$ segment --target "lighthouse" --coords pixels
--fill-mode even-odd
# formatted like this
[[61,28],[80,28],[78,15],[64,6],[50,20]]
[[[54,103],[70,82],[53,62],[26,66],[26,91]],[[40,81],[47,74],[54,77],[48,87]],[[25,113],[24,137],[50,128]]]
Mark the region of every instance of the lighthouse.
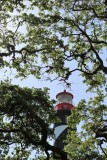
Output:
[[74,108],[72,100],[73,100],[73,94],[70,93],[65,90],[64,91],[59,93],[56,95],[57,103],[54,108],[55,111],[56,109],[56,114],[60,120],[59,122],[54,125],[55,141],[54,146],[59,147],[62,151],[64,148],[65,143],[64,140],[66,139],[67,129],[68,131],[67,121],[67,117],[71,114],[71,110]]

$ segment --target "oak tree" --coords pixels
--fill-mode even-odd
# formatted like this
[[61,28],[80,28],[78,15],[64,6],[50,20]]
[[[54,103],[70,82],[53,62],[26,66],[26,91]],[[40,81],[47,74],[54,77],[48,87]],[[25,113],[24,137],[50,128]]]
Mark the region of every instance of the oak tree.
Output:
[[[0,32],[1,39],[0,40],[0,64],[1,68],[7,66],[11,68],[15,68],[17,72],[17,76],[21,76],[25,77],[32,74],[38,78],[44,73],[46,77],[52,81],[56,78],[70,86],[69,79],[74,72],[78,72],[83,77],[83,81],[88,87],[87,92],[94,93],[95,97],[90,99],[89,101],[82,100],[73,111],[71,116],[68,120],[68,124],[70,128],[67,139],[68,139],[68,146],[65,147],[69,159],[75,159],[79,160],[84,159],[107,159],[106,148],[107,141],[106,112],[106,96],[107,62],[106,58],[107,44],[107,4],[106,0],[90,0],[92,1],[84,0],[47,0],[29,0],[25,2],[22,0],[19,1],[15,0],[7,0],[5,1],[1,0],[0,4],[1,8],[0,23],[1,23]],[[76,129],[78,124],[80,124],[81,128],[80,132]],[[54,73],[54,79],[51,75]]]

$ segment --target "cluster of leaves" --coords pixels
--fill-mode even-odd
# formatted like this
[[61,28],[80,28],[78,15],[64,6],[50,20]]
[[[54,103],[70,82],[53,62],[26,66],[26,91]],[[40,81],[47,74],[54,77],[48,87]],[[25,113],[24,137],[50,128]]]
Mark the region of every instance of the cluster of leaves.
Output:
[[[68,133],[68,146],[66,147],[66,151],[71,159],[75,159],[79,160],[82,159],[86,160],[91,159],[107,159],[105,144],[107,143],[106,126],[106,106],[104,103],[106,95],[104,91],[106,83],[107,65],[106,66],[107,34],[107,4],[106,0],[60,0],[29,0],[25,2],[22,0],[0,0],[0,13],[1,11],[0,20],[1,25],[0,28],[0,64],[1,68],[5,66],[15,68],[18,72],[18,76],[27,76],[30,74],[34,75],[38,78],[41,78],[42,73],[46,73],[49,79],[49,75],[56,73],[57,75],[55,79],[59,78],[61,80],[65,82],[69,85],[68,80],[74,71],[79,71],[84,79],[84,81],[89,87],[88,92],[92,91],[96,92],[96,97],[88,102],[82,101],[75,109],[69,119],[69,127],[74,130]],[[1,92],[0,99],[1,103],[0,108],[1,122],[1,127],[0,131],[1,137],[1,148],[5,149],[6,153],[0,152],[3,157],[9,150],[8,146],[18,142],[18,147],[22,145],[22,149],[17,149],[19,154],[27,152],[24,148],[23,152],[23,143],[25,148],[34,147],[40,145],[45,149],[48,158],[49,160],[49,150],[58,153],[62,156],[61,158],[65,160],[64,153],[47,143],[47,139],[51,134],[51,130],[49,129],[49,125],[52,121],[49,116],[53,117],[49,109],[51,103],[48,99],[46,93],[35,89],[21,89],[20,87],[4,84],[6,85],[0,84]],[[76,130],[77,124],[82,124],[82,130],[80,133]]]
[[[53,103],[53,102],[49,100],[49,97],[47,88],[44,88],[44,90],[32,88],[33,89],[26,88],[22,88],[18,86],[14,85],[12,85],[6,82],[7,83],[1,83],[0,86],[0,154],[2,159],[9,159],[8,154],[11,154],[10,158],[17,159],[27,159],[31,154],[34,149],[35,153],[35,157],[37,154],[37,149],[41,150],[44,152],[45,151],[47,155],[49,150],[56,153],[64,155],[64,153],[58,149],[53,146],[50,145],[48,141],[49,141],[50,137],[52,138],[53,133],[53,129],[51,127],[51,123],[56,121],[55,114],[52,107]],[[11,148],[11,147],[15,149],[11,149]]]
[[66,153],[67,151],[70,158],[70,159],[83,160],[88,160],[93,159],[91,160],[107,159],[107,115],[107,106],[104,102],[107,95],[107,94],[105,94],[101,91],[97,91],[97,97],[96,95],[93,99],[91,98],[87,103],[85,99],[81,100],[81,101],[76,108],[72,111],[72,115],[68,118],[68,124],[70,129],[68,135],[67,139],[68,145],[65,147]]
[[[46,1],[30,0],[25,3],[21,1],[18,5],[18,1],[11,6],[14,8],[9,10],[9,7],[12,1],[7,1],[1,5],[4,7],[8,5],[6,4],[9,3],[8,7],[4,10],[3,8],[4,13],[9,15],[6,17],[5,15],[3,19],[1,16],[2,22],[5,18],[5,28],[1,28],[1,41],[0,45],[2,50],[4,47],[4,51],[1,50],[1,58],[6,57],[11,55],[12,62],[11,63],[12,67],[15,67],[20,74],[25,75],[32,74],[38,77],[42,71],[49,74],[56,72],[58,76],[55,78],[59,78],[64,81],[67,81],[71,74],[75,71],[80,71],[85,78],[90,80],[90,84],[93,81],[99,84],[100,82],[95,79],[93,75],[100,74],[107,74],[106,58],[103,53],[106,49],[107,42],[106,41],[107,20],[106,13],[106,5],[105,1],[101,0],[97,1],[97,0],[90,1],[82,0],[77,1],[71,0],[64,1],[48,0]],[[14,22],[13,28],[9,30],[8,24],[9,19],[11,26]],[[71,63],[72,67],[67,67],[66,64],[67,61]],[[23,43],[23,46],[19,51],[18,46]],[[41,63],[37,64],[39,56]],[[76,62],[76,67],[73,66],[74,62]],[[35,14],[37,10],[39,14]],[[16,5],[18,10],[16,12]],[[29,70],[26,72],[26,68]],[[21,31],[26,30],[27,31]]]

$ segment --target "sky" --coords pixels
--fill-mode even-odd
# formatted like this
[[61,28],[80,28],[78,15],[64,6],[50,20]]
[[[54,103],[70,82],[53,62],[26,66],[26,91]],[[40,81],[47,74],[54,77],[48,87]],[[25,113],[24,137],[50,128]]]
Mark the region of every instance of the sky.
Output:
[[52,82],[44,80],[43,77],[41,80],[37,80],[34,76],[30,76],[27,78],[23,80],[22,80],[19,78],[14,78],[15,74],[15,72],[8,69],[8,70],[5,74],[4,76],[4,72],[6,71],[2,70],[1,71],[1,75],[0,80],[4,80],[8,77],[11,81],[12,79],[12,84],[16,84],[22,87],[27,87],[32,88],[32,87],[36,88],[40,88],[47,87],[51,90],[49,90],[50,98],[52,99],[56,99],[56,95],[60,92],[61,92],[66,89],[66,91],[67,91],[73,94],[74,96],[74,98],[73,101],[75,107],[81,99],[86,99],[88,100],[92,95],[88,93],[86,93],[87,86],[84,83],[83,85],[82,79],[83,81],[82,77],[79,76],[79,72],[76,72],[72,74],[69,80],[70,84],[71,82],[71,87],[68,88],[67,89],[65,84],[60,82],[61,81],[56,80]]

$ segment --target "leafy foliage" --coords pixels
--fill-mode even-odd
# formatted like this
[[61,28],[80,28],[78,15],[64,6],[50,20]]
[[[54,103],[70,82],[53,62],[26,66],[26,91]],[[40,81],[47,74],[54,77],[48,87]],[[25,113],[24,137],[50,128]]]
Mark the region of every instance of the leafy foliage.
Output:
[[[54,80],[49,76],[56,72],[54,79],[59,79],[69,85],[69,77],[77,70],[83,78],[83,82],[88,86],[87,92],[94,93],[95,97],[90,99],[88,103],[83,99],[74,110],[71,116],[68,120],[68,124],[71,129],[68,134],[68,146],[65,147],[66,152],[68,153],[69,159],[86,160],[90,159],[95,160],[107,159],[107,153],[106,149],[107,139],[106,114],[106,106],[105,102],[107,89],[106,85],[107,73],[107,58],[106,54],[107,48],[107,4],[106,0],[77,0],[79,1],[71,0],[29,0],[25,2],[21,0],[0,0],[0,13],[1,11],[0,20],[1,24],[0,29],[0,64],[1,68],[6,66],[17,69],[18,75],[16,75],[25,77],[31,74],[40,79],[44,72],[48,79]],[[17,86],[5,86],[6,92],[1,94],[1,99],[4,99],[4,102],[1,100],[1,126],[5,128],[1,128],[1,142],[7,142],[2,144],[2,148],[6,147],[4,154],[2,150],[2,155],[5,155],[8,151],[8,145],[16,142],[16,136],[19,143],[25,144],[27,148],[31,147],[30,143],[35,146],[33,143],[40,143],[44,141],[43,145],[46,151],[50,150],[58,153],[64,158],[64,153],[47,144],[47,136],[52,134],[48,127],[51,122],[47,108],[51,105],[46,96],[44,98],[41,90],[40,92],[34,89],[22,89]],[[31,142],[28,138],[29,136],[24,127],[25,123],[29,125],[34,124],[34,128],[26,126],[31,136]],[[14,120],[13,128],[14,134],[10,135],[11,120]],[[38,114],[32,112],[31,107],[35,108],[36,105]],[[43,98],[43,103],[38,99],[34,100],[38,94],[40,94],[38,98]],[[81,129],[78,133],[77,125],[81,125]],[[45,141],[43,132],[44,128],[46,134]],[[4,122],[4,117],[9,119]],[[1,91],[3,90],[3,86],[1,83]],[[40,125],[42,120],[44,125]],[[5,134],[2,129],[6,129]],[[9,138],[5,138],[5,135],[9,136]],[[47,157],[49,160],[49,154],[47,153]],[[29,116],[35,114],[32,118]],[[34,119],[36,115],[36,124]],[[38,118],[42,117],[40,122]],[[14,132],[18,129],[21,131]],[[27,141],[25,139],[27,133]],[[16,93],[17,98],[14,97]],[[50,147],[48,148],[45,144],[46,144]],[[10,90],[13,87],[13,91]],[[13,110],[12,106],[15,106]]]
[[[48,90],[45,87],[44,90],[32,88],[33,89],[26,88],[22,88],[18,86],[14,85],[12,85],[6,82],[7,83],[1,83],[0,86],[0,150],[1,158],[6,160],[10,158],[17,159],[28,159],[34,149],[35,153],[35,157],[37,154],[37,150],[41,150],[47,152],[45,153],[49,155],[48,150],[50,150],[54,152],[59,153],[57,148],[54,147],[49,144],[49,139],[52,138],[53,133],[53,129],[50,126],[53,121],[56,121],[55,115],[52,108],[53,102],[49,100]],[[12,156],[7,156],[9,154]],[[11,149],[11,148],[11,147],[15,149]],[[59,152],[63,153],[62,151]]]
[[[2,10],[4,13],[4,18],[1,17],[2,22],[1,35],[1,59],[6,56],[6,57],[11,55],[12,60],[10,64],[18,70],[21,76],[31,74],[38,76],[42,71],[49,74],[55,72],[59,75],[56,77],[66,81],[69,77],[74,71],[80,71],[87,81],[87,78],[92,83],[93,82],[99,84],[99,80],[94,77],[97,74],[103,74],[103,75],[107,73],[106,58],[104,54],[106,51],[106,44],[107,46],[106,37],[107,24],[106,21],[106,2],[102,0],[103,1],[98,1],[94,0],[90,2],[85,0],[81,1],[82,0],[76,1],[73,0],[65,1],[48,0],[46,1],[30,0],[25,3],[22,1],[15,1],[11,6],[12,1],[1,2]],[[72,67],[66,67],[66,61],[70,62]],[[76,62],[76,67],[73,67],[74,62]],[[41,65],[37,62],[39,57],[39,63],[41,60]],[[10,24],[13,28],[11,30],[9,27]],[[104,81],[104,76],[102,76],[102,81]],[[23,44],[23,48],[19,45]],[[26,14],[26,10],[29,11]],[[8,2],[8,7],[6,6]],[[20,51],[18,48],[20,47]],[[34,13],[39,12],[36,14]]]
[[[68,134],[68,145],[65,147],[71,159],[83,160],[82,159],[86,160],[93,159],[91,160],[97,159],[95,160],[103,159],[107,159],[106,149],[107,147],[107,126],[106,122],[107,112],[107,106],[104,101],[107,94],[105,94],[100,91],[99,90],[97,97],[96,95],[93,100],[92,97],[89,101],[89,102],[84,101],[86,100],[81,100],[81,101],[72,113],[73,114],[69,117],[68,122],[70,129],[69,133]],[[78,132],[76,129],[78,125]],[[75,119],[76,117],[76,121]]]

